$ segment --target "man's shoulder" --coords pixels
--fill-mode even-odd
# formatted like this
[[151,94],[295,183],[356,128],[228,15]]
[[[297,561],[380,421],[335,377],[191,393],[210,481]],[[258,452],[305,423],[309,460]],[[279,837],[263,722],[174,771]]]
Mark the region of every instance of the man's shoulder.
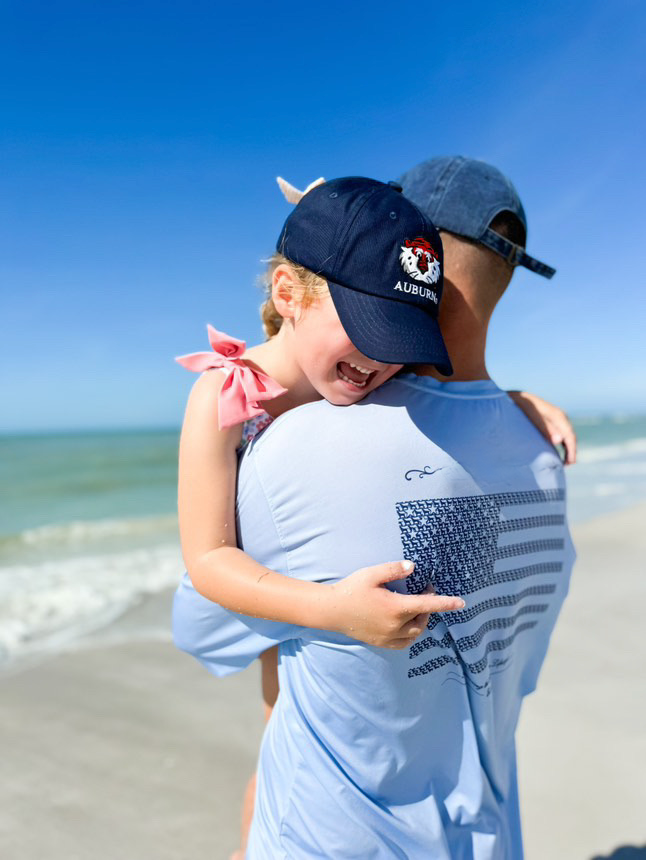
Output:
[[[334,434],[341,426],[350,436],[352,428],[373,422],[376,410],[380,411],[392,404],[392,391],[397,381],[391,381],[369,395],[364,399],[355,404],[347,406],[336,406],[324,400],[308,403],[290,410],[273,421],[269,427],[254,440],[253,448],[258,453],[266,447],[272,447],[292,438],[314,443],[323,435]],[[406,397],[405,389],[400,395]]]

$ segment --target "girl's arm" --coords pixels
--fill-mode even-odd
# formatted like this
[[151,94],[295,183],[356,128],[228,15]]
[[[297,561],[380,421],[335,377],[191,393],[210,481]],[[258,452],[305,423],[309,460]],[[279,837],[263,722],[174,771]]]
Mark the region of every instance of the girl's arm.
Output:
[[521,391],[508,391],[507,393],[515,403],[541,432],[554,446],[563,445],[565,452],[565,465],[570,465],[576,463],[576,455],[577,441],[574,429],[566,413],[558,407],[541,398],[536,395]]
[[364,569],[351,575],[352,587],[347,579],[332,585],[300,580],[271,571],[236,547],[235,498],[237,463],[236,449],[241,439],[241,426],[218,430],[218,398],[224,377],[221,373],[206,372],[195,382],[188,402],[180,441],[178,501],[180,533],[184,560],[194,586],[202,595],[226,608],[243,614],[312,628],[332,630],[372,644],[387,647],[406,647],[425,627],[429,612],[460,609],[465,603],[458,598],[431,594],[401,595],[382,587],[384,583],[410,575],[414,566],[409,562],[395,562]]

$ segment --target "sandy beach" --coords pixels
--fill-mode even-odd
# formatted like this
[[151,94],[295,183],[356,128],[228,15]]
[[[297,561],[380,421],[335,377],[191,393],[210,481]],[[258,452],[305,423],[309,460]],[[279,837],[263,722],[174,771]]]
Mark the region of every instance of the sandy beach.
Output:
[[[258,668],[218,682],[196,663],[173,648],[168,631],[172,592],[167,591],[131,610],[114,625],[87,638],[73,650],[0,676],[0,729],[3,739],[0,792],[0,856],[9,860],[117,860],[225,860],[236,845],[241,795],[253,767],[262,728]],[[518,740],[520,774],[527,860],[646,859],[646,654],[642,608],[646,599],[646,505],[580,524],[573,530],[579,556],[570,593],[537,692],[525,704]]]

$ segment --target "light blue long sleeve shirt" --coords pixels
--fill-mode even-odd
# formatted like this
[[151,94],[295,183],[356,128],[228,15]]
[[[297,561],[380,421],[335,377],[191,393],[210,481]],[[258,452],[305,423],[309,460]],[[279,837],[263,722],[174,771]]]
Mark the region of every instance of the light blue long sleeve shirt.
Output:
[[408,375],[391,381],[358,405],[343,409],[322,402],[295,409],[276,421],[246,451],[240,465],[238,499],[239,538],[244,550],[268,567],[305,580],[338,580],[360,567],[406,557],[417,564],[413,575],[392,588],[420,592],[432,583],[438,593],[464,596],[467,606],[461,611],[432,616],[424,634],[406,651],[378,649],[337,634],[235,616],[198,596],[186,580],[175,597],[175,641],[218,675],[242,668],[268,646],[280,641],[280,696],[264,735],[259,762],[256,805],[247,856],[251,860],[395,860],[518,860],[523,856],[518,805],[514,736],[523,697],[534,689],[558,612],[566,594],[574,553],[566,523],[564,475],[558,455],[493,381],[440,383],[431,378]]

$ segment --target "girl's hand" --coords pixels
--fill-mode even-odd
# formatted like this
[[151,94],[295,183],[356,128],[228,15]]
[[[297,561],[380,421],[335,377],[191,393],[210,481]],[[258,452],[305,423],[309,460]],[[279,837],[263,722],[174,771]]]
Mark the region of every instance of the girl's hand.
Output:
[[563,445],[565,452],[564,465],[573,465],[576,461],[577,438],[573,427],[566,413],[558,407],[541,398],[536,395],[520,391],[508,391],[507,393],[513,401],[537,428],[554,446]]
[[403,649],[410,646],[426,627],[431,613],[462,609],[466,604],[461,598],[427,593],[412,595],[393,592],[384,587],[385,583],[409,577],[415,568],[411,561],[382,564],[358,570],[341,581],[325,587],[330,591],[330,623],[327,627],[370,645],[394,649]]

